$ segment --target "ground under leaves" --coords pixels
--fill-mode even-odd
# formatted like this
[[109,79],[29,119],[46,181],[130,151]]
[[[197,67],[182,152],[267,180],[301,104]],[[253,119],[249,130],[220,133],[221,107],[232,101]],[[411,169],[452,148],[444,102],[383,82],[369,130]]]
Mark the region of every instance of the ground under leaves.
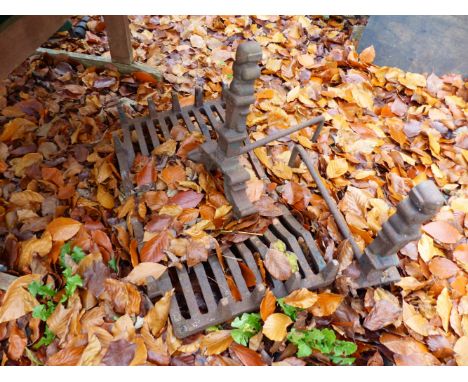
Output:
[[[371,47],[358,55],[350,38],[353,25],[365,22],[361,19],[306,17],[156,17],[130,17],[136,58],[161,70],[165,81],[159,82],[143,73],[123,76],[111,68],[98,70],[36,54],[30,58],[0,84],[0,207],[1,263],[19,277],[6,292],[0,291],[0,354],[4,365],[44,364],[49,365],[255,365],[274,364],[289,365],[349,363],[375,365],[391,362],[401,365],[468,365],[468,172],[467,83],[458,75],[417,74],[372,65],[375,53]],[[223,83],[232,80],[232,62],[237,44],[244,39],[255,39],[264,49],[262,76],[256,85],[257,99],[247,120],[252,141],[321,113],[327,121],[317,144],[311,144],[312,129],[308,128],[255,152],[271,178],[268,187],[252,175],[248,195],[259,208],[259,215],[235,222],[222,189],[221,177],[186,159],[187,152],[201,143],[201,136],[191,135],[181,126],[174,126],[171,138],[148,158],[137,156],[132,179],[140,192],[125,200],[119,191],[120,179],[110,135],[119,128],[116,106],[120,99],[130,117],[147,113],[147,98],[152,96],[161,111],[169,108],[171,89],[179,93],[182,105],[193,102],[192,86],[201,85],[207,98],[218,97]],[[258,315],[247,316],[182,340],[175,338],[168,317],[170,293],[158,301],[150,301],[145,293],[146,277],[159,277],[166,268],[185,262],[191,266],[207,259],[210,254],[221,256],[223,247],[263,231],[274,217],[278,203],[287,204],[313,233],[327,261],[335,257],[341,264],[338,278],[328,289],[314,292],[301,290],[280,301],[267,292]],[[290,142],[302,144],[318,161],[319,169],[331,193],[336,198],[358,243],[365,247],[413,186],[428,178],[435,181],[448,201],[433,221],[424,226],[421,239],[406,246],[399,254],[402,280],[395,285],[356,291],[349,287],[357,272],[348,243],[343,241],[308,172],[289,168]],[[85,40],[75,41],[65,33],[53,37],[45,46],[95,54],[106,54],[105,24],[93,16]],[[139,219],[145,227],[144,243],[138,243],[131,228],[130,219]],[[272,198],[273,189],[282,197],[277,202]]]

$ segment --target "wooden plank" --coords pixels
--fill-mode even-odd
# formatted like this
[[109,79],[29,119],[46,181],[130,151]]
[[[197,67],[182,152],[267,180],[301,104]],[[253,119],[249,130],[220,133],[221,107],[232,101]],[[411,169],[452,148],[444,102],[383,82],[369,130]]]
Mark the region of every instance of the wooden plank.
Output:
[[106,26],[106,30],[109,42],[111,57],[113,62],[128,65],[133,63],[133,51],[131,43],[131,36],[129,26],[128,15],[106,15],[104,19]]
[[0,79],[4,79],[10,73],[28,57],[43,43],[59,29],[69,16],[55,15],[51,16],[15,16],[8,20],[0,26]]
[[0,290],[7,290],[10,284],[17,279],[17,277],[10,275],[6,273],[0,272]]
[[96,67],[100,68],[109,65],[115,66],[120,73],[126,74],[130,74],[134,72],[141,71],[148,73],[158,80],[162,80],[162,76],[159,71],[147,65],[135,62],[128,64],[124,64],[111,61],[109,58],[101,56],[97,56],[59,50],[43,48],[39,48],[35,51],[42,54],[47,54],[58,59],[77,61],[88,67]]

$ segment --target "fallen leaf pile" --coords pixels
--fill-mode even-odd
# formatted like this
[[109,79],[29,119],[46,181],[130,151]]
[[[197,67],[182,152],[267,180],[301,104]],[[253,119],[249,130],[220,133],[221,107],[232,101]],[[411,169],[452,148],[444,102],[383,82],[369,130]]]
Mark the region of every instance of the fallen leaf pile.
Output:
[[[164,80],[160,82],[143,72],[121,75],[111,66],[99,69],[35,54],[0,83],[0,262],[19,278],[6,291],[0,291],[0,356],[2,365],[271,365],[331,364],[330,358],[311,348],[305,357],[300,357],[291,333],[327,334],[312,329],[332,328],[344,346],[350,341],[357,343],[357,350],[349,346],[358,365],[380,365],[387,361],[402,365],[468,365],[468,123],[468,85],[461,76],[409,73],[396,68],[373,66],[375,52],[372,46],[358,54],[351,38],[352,26],[366,21],[359,18],[290,16],[224,17],[218,16],[132,16],[130,25],[135,58],[159,70]],[[225,247],[262,233],[280,212],[279,204],[286,204],[313,234],[326,260],[337,259],[341,263],[338,278],[326,291],[299,290],[278,301],[268,290],[255,317],[260,329],[248,332],[245,346],[234,340],[229,322],[182,340],[176,338],[168,317],[173,290],[158,300],[150,301],[145,288],[148,277],[159,278],[168,267],[193,266],[213,255],[222,259]],[[126,199],[119,190],[121,183],[111,135],[120,129],[116,104],[120,102],[130,117],[147,114],[147,97],[152,97],[160,111],[169,109],[172,89],[178,92],[182,106],[193,103],[193,85],[201,85],[207,98],[219,97],[223,83],[232,80],[232,64],[237,45],[244,40],[256,40],[263,47],[262,74],[256,85],[256,101],[246,121],[253,141],[317,115],[324,115],[326,123],[317,143],[310,141],[315,128],[306,128],[286,138],[255,150],[272,183],[267,184],[257,178],[247,160],[242,161],[252,175],[246,192],[260,213],[237,222],[224,194],[222,177],[187,159],[187,153],[204,141],[200,133],[189,134],[183,126],[173,126],[170,138],[154,150],[149,158],[137,154],[130,178],[138,192]],[[289,167],[292,141],[303,146],[314,159],[328,189],[337,201],[358,244],[363,248],[371,242],[383,224],[414,185],[432,178],[448,201],[434,219],[423,226],[422,237],[399,252],[401,281],[391,286],[353,290],[351,281],[358,273],[349,243],[344,240],[305,166]],[[61,32],[43,46],[84,53],[109,55],[104,21],[92,16],[85,39],[76,40]],[[283,281],[295,271],[294,254],[272,245],[260,269]],[[248,287],[255,286],[255,274],[243,262],[239,263]],[[48,302],[53,308],[42,321],[36,314]],[[139,238],[133,228],[134,220],[142,224],[144,237]],[[31,295],[30,284],[40,285],[43,295]],[[226,273],[233,295],[239,294],[231,276]],[[76,253],[62,252],[69,243]],[[51,287],[57,297],[45,297]],[[240,319],[240,335],[246,324]]]

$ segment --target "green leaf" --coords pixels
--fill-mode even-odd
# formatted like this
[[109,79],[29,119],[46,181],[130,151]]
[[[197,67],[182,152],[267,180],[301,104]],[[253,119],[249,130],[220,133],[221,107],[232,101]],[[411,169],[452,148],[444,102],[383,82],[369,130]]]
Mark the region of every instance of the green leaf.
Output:
[[285,314],[290,317],[293,321],[295,321],[297,317],[297,312],[299,309],[295,307],[289,305],[284,302],[284,298],[280,298],[278,299],[277,300],[278,304],[284,313]]
[[356,352],[357,348],[357,345],[353,342],[337,340],[335,344],[334,349],[334,353],[339,356],[347,356],[352,354]]
[[41,304],[33,308],[32,315],[34,318],[39,318],[40,320],[45,321],[48,319],[55,309],[55,304],[50,301],[46,304]]
[[220,325],[215,325],[211,326],[205,329],[206,334],[207,333],[214,332],[221,330],[222,330],[222,326]]
[[247,346],[250,338],[260,331],[261,327],[261,319],[260,314],[256,313],[244,313],[243,315],[234,319],[231,324],[231,327],[236,328],[236,329],[231,330],[231,337],[238,343]]
[[302,341],[300,341],[297,345],[298,349],[297,354],[298,357],[307,357],[311,355],[312,354],[312,350],[310,346],[306,343]]
[[33,347],[34,349],[38,349],[42,346],[47,346],[51,344],[55,338],[55,334],[50,330],[48,326],[46,326],[45,329],[44,334],[41,338]]
[[60,251],[60,264],[62,268],[66,268],[65,259],[65,255],[70,253],[71,249],[71,244],[70,242],[66,242],[62,247]]
[[72,251],[71,256],[74,262],[78,264],[82,259],[86,256],[84,252],[79,246],[75,246]]
[[245,332],[240,329],[235,329],[231,330],[231,335],[234,341],[242,345],[247,346],[248,346],[249,341],[252,336],[254,336],[249,333]]
[[66,301],[73,295],[77,288],[78,287],[82,287],[83,285],[83,281],[80,276],[79,274],[72,275],[72,271],[71,268],[66,268],[63,273],[64,277],[66,281],[65,288],[65,293],[62,297],[60,301],[62,303]]
[[119,268],[118,270],[117,260],[116,258],[112,258],[112,259],[108,261],[108,266],[116,273],[118,273]]
[[33,297],[40,296],[45,298],[46,297],[51,297],[51,298],[55,296],[56,292],[52,285],[50,284],[44,285],[43,286],[41,282],[39,282],[35,280],[29,284],[28,289],[30,293],[31,293]]
[[333,356],[329,358],[334,364],[344,366],[349,366],[353,364],[355,360],[355,358],[351,357],[345,357]]

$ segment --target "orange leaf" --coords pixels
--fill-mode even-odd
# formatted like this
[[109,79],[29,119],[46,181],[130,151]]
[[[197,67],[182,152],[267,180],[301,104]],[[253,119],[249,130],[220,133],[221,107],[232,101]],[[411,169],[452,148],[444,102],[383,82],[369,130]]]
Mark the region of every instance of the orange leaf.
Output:
[[78,232],[81,227],[81,223],[73,219],[64,217],[59,217],[50,222],[47,226],[47,230],[51,233],[53,241],[66,241],[70,239]]
[[241,295],[238,288],[233,279],[232,276],[226,275],[226,280],[229,287],[234,300],[239,301],[241,301],[242,300]]
[[460,240],[462,236],[454,226],[449,223],[445,221],[435,221],[427,224],[422,227],[423,230],[435,239],[443,243],[452,244],[456,243]]
[[233,340],[230,330],[217,330],[219,331],[212,332],[208,334],[202,339],[201,344],[201,348],[205,350],[205,355],[212,355],[219,354],[226,350],[231,344]]
[[142,285],[146,284],[147,278],[151,276],[157,279],[166,271],[167,267],[163,265],[157,263],[151,262],[144,262],[137,265],[128,275],[124,280],[132,283],[138,285]]
[[297,308],[305,309],[309,308],[315,304],[318,299],[318,295],[316,293],[312,292],[305,288],[294,291],[286,297],[285,296],[284,302],[287,304]]
[[154,83],[154,84],[158,83],[157,79],[155,78],[150,74],[146,72],[142,71],[137,71],[132,73],[133,77],[137,80],[141,82],[145,82]]
[[244,346],[240,345],[236,343],[232,343],[231,348],[236,355],[245,366],[262,366],[266,365],[266,364],[258,353]]
[[270,314],[271,315],[275,311],[276,307],[276,298],[273,293],[270,289],[268,289],[265,294],[261,302],[260,307],[260,314],[263,321],[267,321],[266,320]]
[[96,198],[99,203],[106,209],[110,209],[114,208],[115,204],[113,196],[102,186],[98,184],[98,188]]
[[178,165],[171,165],[173,166],[168,166],[163,169],[160,176],[163,181],[167,184],[169,188],[174,188],[176,187],[178,182],[185,180],[186,178],[185,170],[180,166]]
[[359,55],[359,57],[360,61],[366,64],[370,64],[374,61],[375,57],[375,50],[373,45],[371,45],[363,50]]
[[245,264],[243,262],[239,262],[239,265],[241,269],[242,275],[245,281],[248,288],[253,287],[256,285],[256,279],[255,275],[251,269]]
[[319,317],[328,316],[334,313],[341,303],[344,297],[340,295],[326,292],[318,295],[318,298],[314,305],[309,309],[313,315]]

